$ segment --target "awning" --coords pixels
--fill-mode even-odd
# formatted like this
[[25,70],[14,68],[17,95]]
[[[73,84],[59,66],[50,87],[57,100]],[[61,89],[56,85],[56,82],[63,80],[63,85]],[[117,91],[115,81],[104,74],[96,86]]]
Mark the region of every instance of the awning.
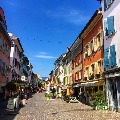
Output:
[[72,86],[63,86],[62,89],[65,89],[72,88]]
[[99,80],[101,81],[94,81],[82,83],[81,84],[77,84],[76,87],[79,86],[77,87],[86,86],[96,86],[103,85],[104,84],[104,80]]
[[62,89],[67,89],[67,86],[63,86]]
[[77,84],[73,86],[73,88],[78,87],[80,86]]

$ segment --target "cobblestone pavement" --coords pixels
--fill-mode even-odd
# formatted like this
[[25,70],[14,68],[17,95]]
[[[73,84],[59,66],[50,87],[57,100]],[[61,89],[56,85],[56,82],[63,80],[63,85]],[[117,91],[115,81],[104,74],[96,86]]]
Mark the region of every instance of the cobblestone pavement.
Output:
[[44,93],[37,93],[33,95],[33,97],[28,100],[26,106],[20,109],[18,114],[14,115],[5,115],[0,118],[0,120],[120,120],[120,113],[113,112],[109,111],[95,111],[89,106],[85,105],[81,103],[67,103],[64,101],[59,99],[53,100],[46,100],[44,96]]

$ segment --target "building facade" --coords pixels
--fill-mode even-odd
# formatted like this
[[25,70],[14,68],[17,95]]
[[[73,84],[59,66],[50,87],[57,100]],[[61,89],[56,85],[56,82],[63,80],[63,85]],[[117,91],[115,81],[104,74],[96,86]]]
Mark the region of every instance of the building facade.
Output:
[[19,38],[14,36],[12,33],[9,33],[9,35],[12,41],[12,43],[10,55],[10,66],[12,67],[11,70],[10,74],[9,75],[9,81],[14,80],[21,80],[22,72],[22,63],[23,59],[22,61],[23,57],[23,53],[24,51],[20,42]]
[[91,105],[92,105],[92,99],[91,99],[93,91],[94,92],[98,92],[96,91],[100,90],[104,91],[104,85],[105,87],[103,72],[104,72],[103,61],[103,42],[103,35],[102,18],[102,12],[99,8],[99,10],[96,10],[96,11],[91,18],[84,28],[80,34],[80,37],[83,41],[83,57],[82,55],[83,61],[83,78],[85,82],[86,83],[83,83],[79,86],[84,86],[85,96],[85,103]]
[[77,38],[70,48],[71,54],[72,68],[72,79],[73,85],[72,83],[73,88],[73,92],[78,99],[79,91],[80,93],[80,88],[77,84],[81,83],[82,81],[83,70],[82,72],[83,68],[82,57],[82,46],[83,42],[82,44],[82,38],[81,40],[78,36]]
[[119,20],[120,16],[119,12],[120,10],[120,1],[118,0],[100,0],[101,2],[103,17],[103,22],[104,40],[104,65],[105,73],[106,83],[108,99],[108,105],[110,109],[111,110],[115,111],[119,111],[120,113],[120,86],[119,88],[120,82],[120,49],[119,50],[120,43],[119,39],[120,33],[120,24]]
[[8,81],[8,79],[10,71],[10,52],[11,44],[11,40],[7,32],[7,27],[5,18],[4,13],[2,8],[0,6],[0,88],[1,86],[5,86],[5,85]]

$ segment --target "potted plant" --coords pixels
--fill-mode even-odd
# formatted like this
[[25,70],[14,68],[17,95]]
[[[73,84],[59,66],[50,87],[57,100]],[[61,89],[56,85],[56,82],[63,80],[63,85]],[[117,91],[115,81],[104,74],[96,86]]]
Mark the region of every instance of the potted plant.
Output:
[[5,87],[7,91],[11,93],[11,98],[12,96],[12,92],[13,92],[17,91],[17,87],[15,83],[13,82],[8,82]]
[[97,109],[102,109],[102,108],[104,101],[103,91],[100,90],[92,94],[93,100],[93,109],[99,110]]
[[55,99],[56,96],[55,95],[56,89],[54,87],[51,92],[53,95],[52,94],[52,99]]
[[50,94],[46,94],[46,99],[49,100],[50,98]]

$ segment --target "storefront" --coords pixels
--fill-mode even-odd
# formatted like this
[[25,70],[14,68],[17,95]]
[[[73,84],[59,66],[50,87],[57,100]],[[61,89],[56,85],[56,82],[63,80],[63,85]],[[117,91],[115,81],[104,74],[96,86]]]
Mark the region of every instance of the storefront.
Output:
[[107,93],[108,105],[109,109],[113,111],[117,111],[120,112],[120,73],[117,73],[113,72],[115,73],[110,73],[105,75],[106,81]]
[[75,93],[79,95],[79,93],[81,97],[79,98],[81,102],[82,102],[88,105],[92,105],[92,100],[93,102],[92,97],[92,93],[97,92],[99,90],[104,91],[104,88],[105,84],[104,80],[98,80],[100,81],[95,81],[80,83],[78,84],[73,86],[74,89],[77,90],[77,93]]

